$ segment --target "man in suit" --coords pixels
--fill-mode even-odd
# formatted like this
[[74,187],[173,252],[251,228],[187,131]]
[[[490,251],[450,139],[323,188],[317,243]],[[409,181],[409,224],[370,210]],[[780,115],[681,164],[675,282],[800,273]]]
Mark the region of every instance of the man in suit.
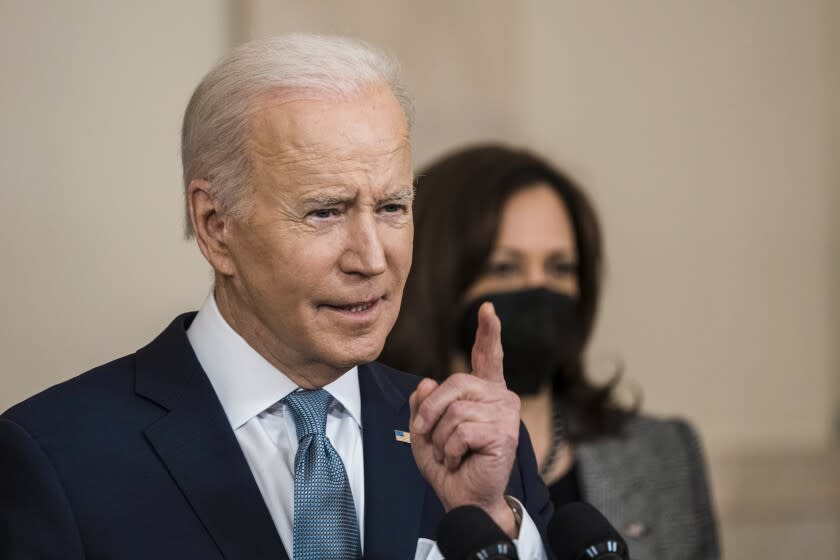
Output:
[[97,368],[16,405],[0,418],[0,558],[361,558],[441,558],[433,537],[443,512],[463,504],[479,504],[517,543],[521,558],[545,558],[541,537],[551,510],[526,433],[520,428],[518,399],[503,384],[499,321],[490,305],[481,309],[470,374],[455,374],[439,385],[374,363],[397,316],[411,262],[413,181],[409,139],[410,106],[393,61],[367,46],[347,39],[295,35],[242,45],[212,70],[197,87],[184,117],[182,154],[188,231],[214,270],[214,288],[199,312],[178,316],[156,339],[136,353]]

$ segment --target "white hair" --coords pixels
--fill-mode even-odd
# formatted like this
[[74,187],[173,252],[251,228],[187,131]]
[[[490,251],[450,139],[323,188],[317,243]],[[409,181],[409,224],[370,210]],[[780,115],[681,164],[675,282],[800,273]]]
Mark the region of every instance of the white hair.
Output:
[[208,72],[194,92],[185,111],[182,132],[182,156],[184,188],[187,210],[185,233],[189,239],[194,233],[189,215],[188,186],[193,179],[209,180],[211,193],[226,212],[242,215],[247,205],[245,194],[249,176],[249,163],[246,149],[249,115],[257,98],[267,93],[282,90],[328,97],[350,97],[375,84],[386,83],[400,103],[410,127],[413,118],[412,101],[402,81],[400,69],[396,59],[359,40],[341,37],[306,34],[290,34],[243,44],[235,49]]

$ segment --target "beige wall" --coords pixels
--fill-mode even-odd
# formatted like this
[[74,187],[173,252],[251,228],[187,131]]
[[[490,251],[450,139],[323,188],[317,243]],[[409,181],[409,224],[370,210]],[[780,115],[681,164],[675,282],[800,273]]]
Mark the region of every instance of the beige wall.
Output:
[[688,416],[701,431],[709,452],[727,559],[783,558],[806,550],[819,555],[840,547],[840,478],[836,453],[829,450],[832,421],[840,396],[840,314],[835,286],[840,282],[840,169],[836,155],[840,130],[837,72],[840,64],[838,8],[831,0],[789,2],[785,0],[592,2],[543,0],[466,2],[369,0],[363,3],[247,0],[239,28],[241,40],[295,30],[353,34],[390,49],[402,60],[417,99],[416,158],[419,163],[465,141],[495,138],[529,145],[549,155],[577,176],[595,197],[605,225],[609,260],[608,286],[593,350],[593,364],[603,364],[616,355],[623,357],[627,377],[643,389],[647,412]]
[[685,414],[700,424],[710,446],[719,451],[757,447],[820,446],[828,441],[839,364],[834,349],[840,334],[831,313],[834,297],[829,276],[840,260],[840,247],[829,226],[839,210],[829,203],[837,186],[827,142],[832,106],[826,79],[839,60],[828,56],[827,2],[752,1],[732,2],[526,2],[524,12],[525,89],[521,117],[527,138],[573,170],[596,196],[603,215],[610,257],[610,278],[595,349],[620,352],[627,364],[627,375],[642,385],[649,411]]
[[0,6],[0,173],[0,261],[2,268],[0,345],[3,367],[0,377],[0,410],[45,387],[138,348],[160,331],[177,312],[198,306],[210,283],[207,268],[192,244],[181,241],[179,122],[189,94],[206,69],[229,47],[228,4],[222,0],[110,2],[102,1],[3,2]]
[[450,146],[477,139],[500,138],[532,145],[570,169],[593,193],[604,217],[610,261],[609,280],[594,355],[620,354],[627,364],[627,377],[642,386],[648,411],[685,414],[699,424],[712,451],[773,445],[818,446],[826,442],[839,393],[837,296],[829,289],[839,277],[837,159],[830,157],[837,112],[829,92],[837,58],[825,2],[670,3],[652,1],[630,4],[481,1],[412,3],[371,0],[360,7],[341,2],[301,3],[259,1],[150,3],[118,8],[109,3],[11,3],[2,8],[2,97],[2,221],[4,282],[0,345],[7,372],[0,381],[0,406],[7,406],[46,385],[142,345],[175,312],[198,305],[208,286],[206,267],[194,246],[177,239],[180,225],[178,126],[183,106],[197,79],[229,45],[229,30],[237,27],[240,38],[298,29],[356,34],[389,48],[401,58],[417,97],[416,158],[420,164]]
[[[364,39],[393,53],[404,67],[406,80],[416,103],[417,117],[413,132],[413,156],[421,164],[448,147],[485,138],[506,138],[515,134],[518,127],[517,109],[522,98],[520,93],[519,64],[525,56],[518,41],[511,38],[518,36],[520,13],[517,3],[506,0],[427,0],[422,2],[383,0],[366,0],[362,3],[331,0],[316,2],[297,2],[293,0],[243,0],[236,5],[240,7],[238,36],[240,40],[298,31],[351,35]],[[508,41],[500,42],[499,37],[510,37]]]
[[[828,284],[833,287],[840,286],[840,257],[837,256],[840,251],[840,228],[840,62],[840,30],[840,2],[829,3],[829,12],[825,20],[826,32],[830,40],[828,45],[829,75],[830,80],[829,97],[832,101],[830,105],[832,111],[831,126],[829,132],[829,160],[832,164],[831,171],[831,195],[827,211],[830,225],[830,236],[833,241],[832,254],[829,258],[833,263],[833,271]],[[834,343],[833,347],[834,351],[835,390],[834,425],[834,436],[835,444],[840,443],[840,344]],[[832,310],[833,316],[832,332],[840,334],[840,290],[832,290],[833,300]]]
[[296,30],[354,34],[390,49],[402,60],[417,97],[418,115],[415,142],[418,163],[466,140],[497,138],[534,146],[572,171],[594,195],[603,216],[609,255],[609,281],[593,353],[596,364],[618,354],[626,363],[626,377],[642,387],[648,412],[686,415],[699,425],[713,453],[772,447],[822,448],[829,440],[839,365],[833,342],[840,337],[830,279],[840,260],[840,248],[831,228],[838,210],[829,203],[836,189],[829,150],[831,104],[827,76],[839,59],[829,54],[828,1],[797,2],[753,0],[738,2],[677,3],[659,0],[629,3],[529,1],[403,2],[376,0],[351,5],[339,1],[307,3],[249,0],[239,29],[243,39]]

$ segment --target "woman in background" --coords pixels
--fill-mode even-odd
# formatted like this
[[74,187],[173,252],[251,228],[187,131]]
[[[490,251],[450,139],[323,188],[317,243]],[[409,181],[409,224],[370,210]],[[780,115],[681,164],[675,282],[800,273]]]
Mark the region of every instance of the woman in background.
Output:
[[413,267],[406,286],[399,318],[380,359],[393,367],[436,378],[443,372],[468,371],[480,303],[491,300],[501,320],[505,375],[508,386],[522,398],[521,416],[530,434],[540,470],[556,507],[570,501],[586,501],[597,507],[624,536],[634,560],[706,560],[720,557],[717,536],[701,449],[693,429],[681,420],[655,420],[615,403],[613,392],[618,376],[605,386],[596,386],[585,377],[584,352],[592,331],[602,283],[602,244],[597,217],[585,194],[560,172],[533,154],[490,144],[468,148],[443,158],[418,174],[415,207],[415,239]]

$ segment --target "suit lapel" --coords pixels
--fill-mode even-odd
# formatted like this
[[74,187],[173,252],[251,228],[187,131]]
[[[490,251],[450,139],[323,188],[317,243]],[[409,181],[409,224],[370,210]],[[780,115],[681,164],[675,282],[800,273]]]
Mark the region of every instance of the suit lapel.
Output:
[[397,441],[393,430],[408,430],[409,411],[407,394],[403,394],[386,372],[375,364],[359,366],[359,379],[362,404],[363,446],[365,470],[365,533],[364,545],[366,558],[414,558],[423,510],[424,496],[427,486],[416,466],[409,443]]
[[225,558],[230,559],[289,559],[239,445],[212,387],[189,346],[185,331],[193,315],[181,315],[157,339],[137,353],[137,392],[169,410],[168,414],[147,428],[145,432],[147,438]]

